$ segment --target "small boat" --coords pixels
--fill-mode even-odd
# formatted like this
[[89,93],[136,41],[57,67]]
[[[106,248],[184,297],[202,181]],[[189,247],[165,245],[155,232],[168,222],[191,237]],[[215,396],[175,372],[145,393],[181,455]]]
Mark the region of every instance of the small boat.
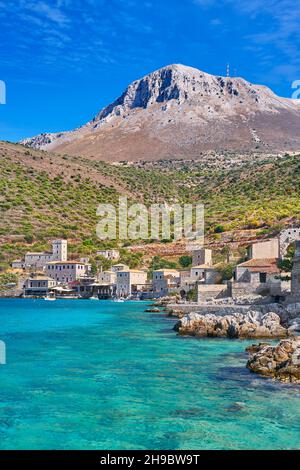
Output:
[[122,302],[126,301],[122,298],[116,298],[112,300],[115,302]]
[[54,301],[57,299],[53,296],[47,295],[48,296],[44,297],[44,300],[49,301]]
[[92,300],[98,300],[100,299],[96,296],[93,296],[88,299]]

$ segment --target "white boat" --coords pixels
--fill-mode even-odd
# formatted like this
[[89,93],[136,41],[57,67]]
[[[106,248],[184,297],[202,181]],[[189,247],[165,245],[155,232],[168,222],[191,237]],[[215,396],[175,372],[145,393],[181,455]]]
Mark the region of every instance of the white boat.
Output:
[[88,299],[92,300],[99,300],[99,298],[95,296],[93,296]]
[[54,301],[57,299],[53,296],[46,295],[48,296],[44,297],[44,300],[49,301]]
[[116,298],[112,300],[115,302],[124,302],[125,300],[121,298]]

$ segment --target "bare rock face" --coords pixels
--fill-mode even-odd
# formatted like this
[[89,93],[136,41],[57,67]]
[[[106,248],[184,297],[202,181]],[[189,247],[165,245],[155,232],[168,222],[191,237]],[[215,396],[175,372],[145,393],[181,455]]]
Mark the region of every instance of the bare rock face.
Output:
[[128,160],[132,161],[174,158],[199,158],[200,152],[229,150],[250,151],[255,150],[264,152],[290,150],[300,150],[300,105],[297,101],[278,97],[269,89],[263,86],[254,85],[241,78],[224,77],[211,75],[194,68],[178,64],[173,64],[155,71],[144,77],[131,83],[120,97],[100,111],[91,121],[75,130],[51,134],[47,133],[21,141],[25,145],[35,148],[91,157],[112,161]]
[[286,339],[279,342],[276,346],[272,346],[265,343],[261,343],[247,348],[247,352],[251,355],[246,365],[251,371],[267,377],[272,377],[284,382],[300,383],[300,339]]
[[272,312],[264,314],[256,311],[250,311],[245,314],[239,313],[222,316],[213,314],[205,314],[191,313],[185,316],[175,325],[174,329],[181,335],[187,335],[201,337],[216,337],[239,338],[247,339],[254,338],[286,338],[290,334],[287,328],[282,326],[280,318],[277,314]]

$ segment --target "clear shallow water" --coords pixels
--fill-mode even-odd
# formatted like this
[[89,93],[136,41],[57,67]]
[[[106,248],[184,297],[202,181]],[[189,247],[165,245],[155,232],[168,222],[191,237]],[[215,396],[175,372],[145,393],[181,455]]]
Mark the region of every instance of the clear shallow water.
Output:
[[0,299],[0,339],[5,341],[7,346],[7,365],[0,367],[0,449],[300,449],[300,388],[278,384],[251,374],[245,367],[246,357],[243,351],[249,342],[207,339],[179,338],[172,330],[173,321],[158,314],[144,313],[145,303],[115,303],[107,301],[66,301],[46,302],[42,300]]

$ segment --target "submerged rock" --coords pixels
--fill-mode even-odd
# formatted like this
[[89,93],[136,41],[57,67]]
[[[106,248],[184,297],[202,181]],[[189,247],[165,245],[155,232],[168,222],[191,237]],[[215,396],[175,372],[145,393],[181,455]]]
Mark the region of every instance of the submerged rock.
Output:
[[191,313],[184,316],[174,327],[175,331],[182,335],[188,335],[200,337],[216,337],[239,338],[285,338],[291,334],[288,329],[282,326],[280,316],[275,313],[271,312],[263,314],[257,311],[248,311],[246,314],[238,313],[222,316],[214,314],[207,314]]
[[251,371],[267,377],[272,377],[284,382],[300,383],[300,339],[298,338],[281,340],[276,346],[273,346],[263,343],[249,347],[246,351],[251,355],[246,365]]
[[240,402],[235,402],[230,406],[226,408],[226,411],[229,412],[240,412],[245,410],[245,404]]

